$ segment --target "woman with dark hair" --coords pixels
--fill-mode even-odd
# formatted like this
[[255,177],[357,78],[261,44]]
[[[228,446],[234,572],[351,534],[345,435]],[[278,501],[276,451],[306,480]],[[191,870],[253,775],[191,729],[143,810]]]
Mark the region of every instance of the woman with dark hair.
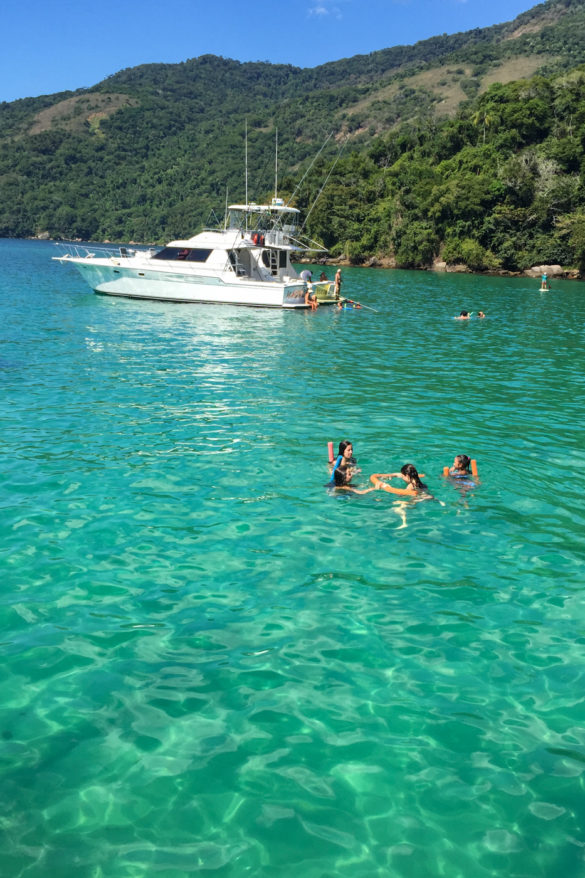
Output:
[[357,460],[353,457],[353,445],[351,441],[347,440],[343,440],[339,443],[338,452],[338,457],[341,456],[343,460],[345,466],[350,465],[348,464],[355,465]]
[[459,454],[455,456],[452,467],[444,466],[443,471],[444,477],[451,479],[453,484],[463,493],[479,485],[477,461],[464,454]]
[[[412,497],[424,493],[428,493],[427,486],[420,479],[417,469],[411,464],[406,464],[401,467],[400,472],[381,474],[372,474],[369,479],[374,485],[376,489],[384,490],[390,493],[402,496],[408,496]],[[407,488],[396,488],[381,481],[383,479],[392,479],[399,478],[406,483]]]
[[349,469],[352,475],[359,471],[356,465],[357,464],[356,460],[353,456],[353,444],[348,440],[342,440],[339,444],[338,455],[333,465],[331,480],[333,482],[335,473],[338,469],[343,470]]
[[337,490],[349,491],[361,495],[377,490],[378,488],[374,487],[363,489],[359,489],[350,484],[353,473],[352,469],[346,468],[346,469],[336,468],[333,473],[331,482],[329,484],[333,483],[333,487]]
[[463,454],[455,455],[453,465],[449,470],[449,475],[455,477],[463,477],[471,474],[471,458]]

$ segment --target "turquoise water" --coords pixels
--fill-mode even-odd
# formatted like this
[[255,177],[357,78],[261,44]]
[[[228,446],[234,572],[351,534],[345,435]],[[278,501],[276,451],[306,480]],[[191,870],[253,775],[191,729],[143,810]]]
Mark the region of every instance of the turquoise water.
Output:
[[[94,296],[74,270],[52,263],[50,243],[0,241],[1,376],[2,396],[0,779],[3,878],[179,878],[199,874],[272,878],[470,878],[533,878],[583,874],[585,853],[585,603],[584,599],[585,445],[583,440],[585,284],[554,282],[551,293],[539,293],[537,281],[346,269],[344,292],[380,311],[293,313],[127,301]],[[363,475],[415,462],[438,501],[399,505],[389,495],[333,496],[327,492],[326,442],[352,438]],[[468,492],[440,478],[458,451],[478,458],[481,483]],[[453,321],[463,307],[487,312],[485,321]]]

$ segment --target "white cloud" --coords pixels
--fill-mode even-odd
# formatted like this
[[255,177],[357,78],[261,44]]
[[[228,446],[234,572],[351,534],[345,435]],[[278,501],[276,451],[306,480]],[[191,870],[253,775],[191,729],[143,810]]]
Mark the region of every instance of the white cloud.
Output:
[[308,16],[313,17],[322,18],[330,16],[340,19],[342,16],[341,10],[338,4],[329,0],[317,0],[308,8]]

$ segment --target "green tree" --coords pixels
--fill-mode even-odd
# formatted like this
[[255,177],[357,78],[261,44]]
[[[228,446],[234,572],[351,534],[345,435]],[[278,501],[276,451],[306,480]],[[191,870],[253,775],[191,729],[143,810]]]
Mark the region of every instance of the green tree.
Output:
[[438,253],[439,240],[432,226],[427,223],[414,221],[400,226],[394,232],[394,244],[396,261],[398,266],[404,268],[423,268],[431,265],[434,257]]

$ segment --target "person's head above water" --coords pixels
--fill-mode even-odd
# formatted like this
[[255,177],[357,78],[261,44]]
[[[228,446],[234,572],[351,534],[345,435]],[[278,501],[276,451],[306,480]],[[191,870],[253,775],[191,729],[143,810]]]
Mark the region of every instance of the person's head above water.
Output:
[[401,467],[400,472],[411,484],[420,489],[424,489],[425,485],[421,481],[417,470],[415,466],[411,464],[406,464]]
[[335,487],[340,487],[348,485],[351,479],[352,475],[352,470],[345,468],[344,469],[336,468],[333,474],[333,481]]
[[470,472],[471,460],[467,455],[461,454],[455,456],[453,464],[453,468],[459,471]]
[[465,318],[469,316],[469,312],[466,310],[462,310],[459,316]]
[[338,456],[341,456],[346,459],[351,459],[353,454],[353,446],[351,441],[347,440],[344,440],[339,443]]

